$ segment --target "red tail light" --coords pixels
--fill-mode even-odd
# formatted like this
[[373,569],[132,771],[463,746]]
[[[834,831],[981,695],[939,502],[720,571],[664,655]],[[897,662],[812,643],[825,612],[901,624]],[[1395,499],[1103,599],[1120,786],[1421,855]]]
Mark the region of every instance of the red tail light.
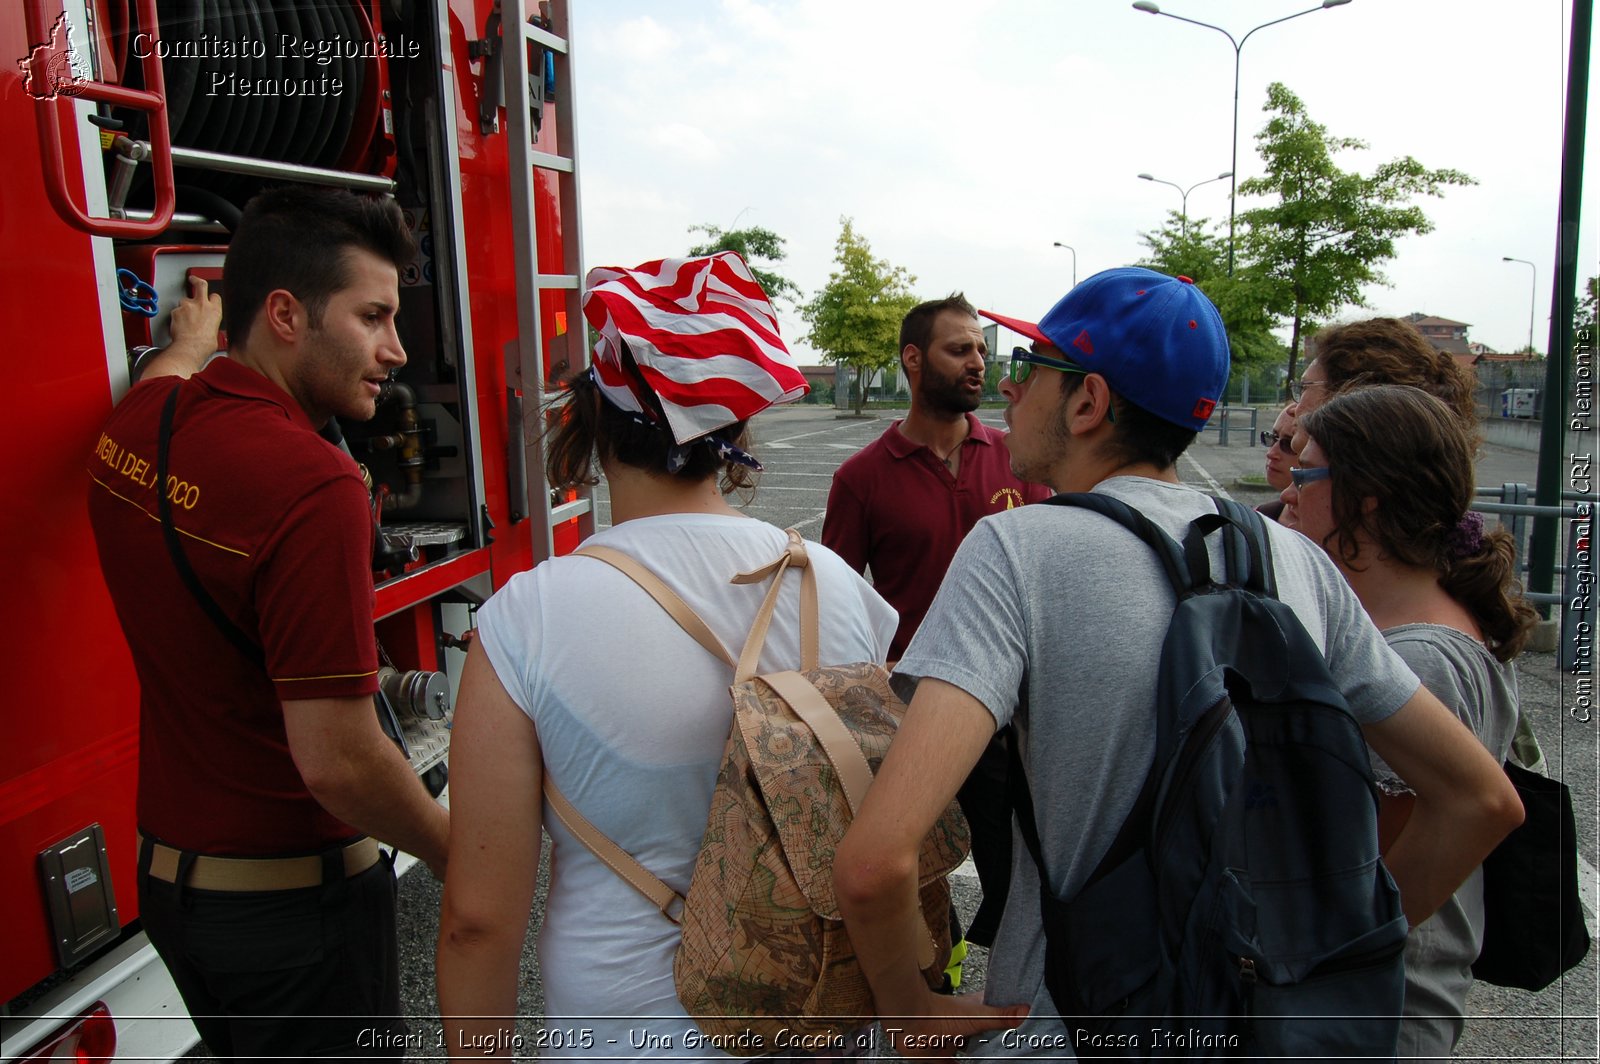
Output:
[[107,1006],[101,1001],[64,1025],[46,1041],[21,1058],[26,1062],[68,1061],[89,1062],[110,1061],[114,1055],[116,1044],[115,1022]]

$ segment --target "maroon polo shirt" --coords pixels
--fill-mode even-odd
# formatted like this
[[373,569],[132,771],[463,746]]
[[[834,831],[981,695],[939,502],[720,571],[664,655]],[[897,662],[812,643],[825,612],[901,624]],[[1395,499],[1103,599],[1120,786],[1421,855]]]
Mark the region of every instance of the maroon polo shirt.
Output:
[[1004,433],[984,425],[968,413],[969,435],[962,445],[959,469],[954,475],[931,449],[906,439],[896,420],[879,438],[843,463],[833,477],[822,533],[822,542],[861,572],[870,567],[875,588],[901,615],[890,651],[890,661],[899,659],[926,613],[961,540],[981,517],[1049,497],[1048,487],[1019,481],[1011,471]]
[[[294,400],[264,376],[222,357],[188,382],[169,377],[141,382],[116,406],[88,458],[89,512],[103,571],[142,685],[137,822],[145,833],[179,848],[213,854],[268,855],[311,852],[358,834],[322,808],[309,793],[289,753],[281,701],[367,695],[377,688],[371,571],[372,527],[367,493],[354,461],[318,435]],[[184,585],[164,544],[156,492],[158,426],[162,406],[175,385],[181,388],[170,451],[169,499],[187,557],[202,583],[233,622],[265,651],[266,674],[222,635]]]

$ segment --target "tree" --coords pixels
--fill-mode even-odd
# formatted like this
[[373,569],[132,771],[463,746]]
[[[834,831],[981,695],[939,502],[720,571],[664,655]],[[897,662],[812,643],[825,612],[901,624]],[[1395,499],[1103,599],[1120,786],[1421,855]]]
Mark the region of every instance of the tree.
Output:
[[899,354],[898,339],[901,321],[917,300],[910,288],[916,278],[885,260],[873,258],[868,242],[854,232],[852,220],[845,216],[835,247],[836,267],[825,286],[799,310],[810,329],[807,339],[828,361],[844,363],[856,369],[856,413],[862,410],[868,385],[874,372],[896,363]]
[[1378,267],[1394,257],[1397,237],[1431,232],[1433,225],[1411,200],[1420,195],[1441,196],[1445,186],[1476,184],[1466,173],[1448,169],[1429,170],[1409,155],[1383,164],[1369,176],[1340,169],[1332,159],[1337,152],[1367,148],[1363,141],[1330,135],[1325,127],[1311,120],[1302,102],[1282,83],[1272,83],[1264,110],[1272,116],[1255,139],[1267,173],[1240,183],[1239,194],[1273,197],[1277,202],[1243,212],[1245,252],[1266,279],[1267,308],[1276,316],[1292,324],[1287,366],[1288,379],[1294,379],[1302,332],[1347,305],[1365,306],[1363,285],[1388,283]]
[[1267,309],[1266,281],[1260,270],[1247,263],[1240,263],[1230,278],[1227,269],[1227,245],[1224,235],[1207,219],[1191,219],[1185,227],[1181,213],[1172,210],[1161,229],[1140,234],[1140,240],[1150,252],[1137,264],[1174,276],[1188,276],[1218,308],[1229,337],[1234,366],[1251,370],[1283,357],[1283,344],[1271,332],[1275,319]]
[[[1597,307],[1600,307],[1600,276],[1592,276],[1581,285],[1579,297],[1574,307],[1573,334],[1575,344],[1583,344],[1592,352],[1594,348],[1594,330],[1597,324]],[[1583,334],[1585,330],[1589,330],[1587,338]]]
[[705,241],[690,248],[688,252],[690,256],[710,255],[721,251],[732,251],[739,254],[773,302],[783,298],[798,304],[803,292],[794,282],[771,270],[757,266],[757,260],[766,260],[772,263],[782,262],[786,256],[784,239],[768,229],[755,226],[742,229],[723,230],[709,223],[689,227],[689,232],[702,232],[707,236]]

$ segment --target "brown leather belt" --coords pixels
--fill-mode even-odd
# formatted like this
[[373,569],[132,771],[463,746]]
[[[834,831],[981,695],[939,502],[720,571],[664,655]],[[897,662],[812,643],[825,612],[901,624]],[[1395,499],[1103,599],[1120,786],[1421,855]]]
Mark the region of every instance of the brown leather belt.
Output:
[[[287,890],[319,886],[323,881],[323,858],[318,855],[282,858],[240,858],[197,855],[191,867],[187,885],[193,889],[234,892]],[[181,851],[138,835],[139,845],[152,847],[148,874],[167,883],[176,883]],[[377,841],[367,836],[343,847],[344,872],[347,879],[373,867],[379,857],[379,847]]]

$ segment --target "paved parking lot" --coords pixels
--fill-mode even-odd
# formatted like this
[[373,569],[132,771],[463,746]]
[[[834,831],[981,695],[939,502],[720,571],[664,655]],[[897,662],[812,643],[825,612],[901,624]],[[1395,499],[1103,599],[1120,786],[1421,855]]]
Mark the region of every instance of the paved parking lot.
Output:
[[[894,415],[886,411],[864,420],[838,416],[829,408],[798,406],[766,413],[755,424],[755,451],[767,468],[748,510],[752,515],[818,538],[832,473],[843,460],[879,435]],[[1511,1060],[1596,1059],[1596,961],[1593,952],[1570,976],[1538,995],[1478,985],[1469,1000],[1470,1017],[1460,1059]],[[1590,928],[1596,927],[1593,865],[1596,852],[1596,724],[1576,722],[1567,711],[1568,690],[1551,654],[1527,654],[1520,661],[1523,703],[1546,747],[1555,774],[1563,775],[1572,787],[1578,809],[1580,849],[1588,864],[1586,899]],[[439,885],[422,869],[403,876],[400,893],[403,996],[414,1029],[430,1039],[437,1028],[432,959],[440,897]],[[1239,477],[1260,472],[1264,452],[1241,431],[1231,434],[1229,447],[1220,446],[1215,433],[1206,434],[1180,463],[1179,474],[1186,482],[1257,505],[1272,493],[1240,485]],[[1489,447],[1479,465],[1479,484],[1533,480],[1533,454]],[[519,1030],[532,1046],[543,999],[531,935],[523,960],[519,1010],[527,1018]],[[954,880],[958,906],[969,919],[978,902],[976,876],[964,868]],[[968,965],[968,987],[982,987],[983,951],[976,949]],[[602,526],[610,521],[603,486],[596,517]],[[1003,427],[999,409],[979,412],[984,421]],[[543,895],[535,906],[535,933]],[[424,1050],[414,1059],[431,1059]]]

